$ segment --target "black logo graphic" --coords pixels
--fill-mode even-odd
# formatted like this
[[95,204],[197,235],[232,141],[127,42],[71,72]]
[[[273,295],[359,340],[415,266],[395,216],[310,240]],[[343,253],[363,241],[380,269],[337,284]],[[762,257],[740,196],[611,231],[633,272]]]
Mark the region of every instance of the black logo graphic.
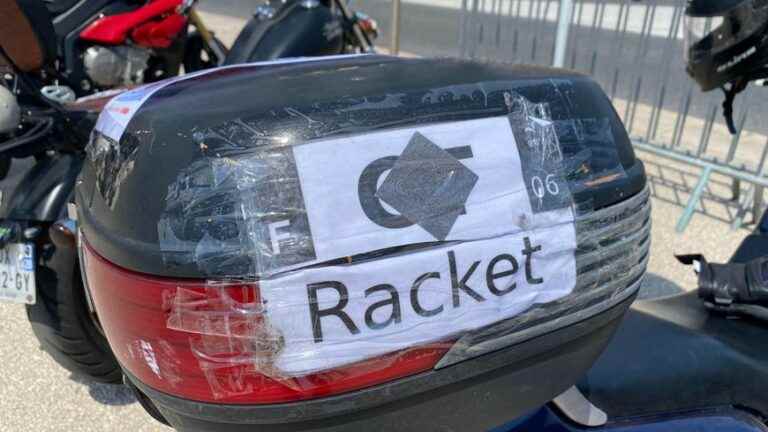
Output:
[[[364,169],[359,181],[359,197],[362,208],[369,219],[380,226],[393,229],[407,227],[416,223],[438,240],[444,240],[449,234],[458,217],[466,212],[464,206],[479,177],[458,160],[473,158],[471,147],[463,146],[444,150],[418,132],[413,135],[406,148],[400,156],[390,156],[378,159],[370,164]],[[383,207],[382,202],[396,210],[400,214],[393,214]],[[379,188],[379,179],[387,170],[391,170]]]

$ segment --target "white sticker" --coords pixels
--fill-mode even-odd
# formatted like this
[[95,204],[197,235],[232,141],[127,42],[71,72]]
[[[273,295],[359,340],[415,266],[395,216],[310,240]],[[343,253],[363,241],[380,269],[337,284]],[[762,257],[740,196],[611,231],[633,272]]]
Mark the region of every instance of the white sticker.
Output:
[[554,226],[485,240],[467,242],[356,264],[308,269],[260,283],[261,296],[265,300],[269,323],[282,335],[285,344],[275,365],[288,376],[299,376],[348,364],[403,349],[429,344],[518,315],[535,304],[553,301],[569,294],[575,286],[576,272],[574,253],[576,245],[574,224],[565,223]]
[[104,135],[116,141],[119,141],[128,123],[145,101],[155,92],[172,83],[178,81],[178,79],[170,79],[139,87],[121,94],[109,101],[104,108],[98,119],[95,129]]

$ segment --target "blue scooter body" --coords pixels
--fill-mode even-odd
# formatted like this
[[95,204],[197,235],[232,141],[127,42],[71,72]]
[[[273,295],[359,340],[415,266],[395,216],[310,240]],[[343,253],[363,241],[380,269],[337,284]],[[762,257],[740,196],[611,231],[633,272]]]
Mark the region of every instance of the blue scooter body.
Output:
[[578,426],[566,420],[553,409],[548,406],[540,409],[528,415],[496,429],[491,432],[527,432],[531,431],[546,432],[677,432],[763,432],[768,430],[756,417],[743,411],[732,408],[726,408],[696,411],[680,414],[662,414],[612,422],[602,427],[588,427]]

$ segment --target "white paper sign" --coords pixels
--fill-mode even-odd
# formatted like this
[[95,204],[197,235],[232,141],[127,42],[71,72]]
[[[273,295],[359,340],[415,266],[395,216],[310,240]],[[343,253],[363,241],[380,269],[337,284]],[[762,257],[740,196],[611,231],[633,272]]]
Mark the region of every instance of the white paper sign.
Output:
[[275,365],[287,375],[298,376],[347,364],[403,349],[440,341],[464,331],[479,328],[516,315],[536,304],[556,300],[570,293],[575,285],[576,273],[574,253],[576,245],[574,224],[564,223],[550,227],[486,240],[466,242],[357,264],[308,269],[260,283],[261,296],[265,300],[269,323],[284,337],[285,344]]

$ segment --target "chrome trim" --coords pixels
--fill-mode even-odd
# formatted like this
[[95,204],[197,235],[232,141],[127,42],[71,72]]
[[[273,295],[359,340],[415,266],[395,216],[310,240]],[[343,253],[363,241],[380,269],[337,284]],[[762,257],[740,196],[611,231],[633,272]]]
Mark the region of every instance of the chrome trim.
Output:
[[[651,207],[647,204],[650,197],[650,190],[646,187],[643,191],[623,203],[590,213],[577,218],[577,241],[580,245],[585,244],[594,243],[596,238],[604,238],[613,236],[619,233],[625,232],[631,225],[642,225],[650,216]],[[602,224],[603,226],[595,229],[594,225]],[[625,214],[630,214],[626,219],[621,217]],[[610,220],[618,220],[616,223],[610,223]],[[609,221],[609,225],[605,225],[606,221]]]

